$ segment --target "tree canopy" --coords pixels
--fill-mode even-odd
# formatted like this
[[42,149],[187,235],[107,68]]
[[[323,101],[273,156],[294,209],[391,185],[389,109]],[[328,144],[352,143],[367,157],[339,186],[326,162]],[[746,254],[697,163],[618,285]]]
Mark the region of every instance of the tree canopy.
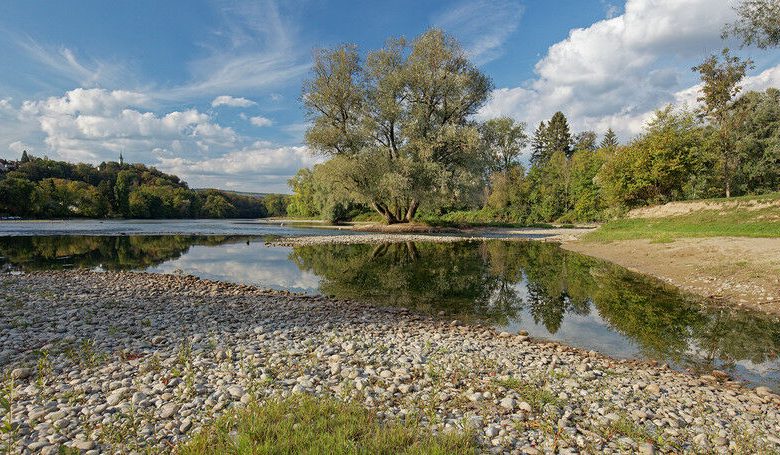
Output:
[[491,81],[471,63],[458,43],[439,29],[431,29],[410,43],[401,38],[388,40],[384,48],[370,53],[363,60],[355,46],[347,45],[315,52],[312,78],[305,83],[303,101],[313,124],[306,134],[306,143],[315,150],[332,158],[334,173],[343,184],[343,189],[356,201],[370,205],[390,223],[412,220],[421,204],[451,199],[463,193],[463,189],[477,184],[482,168],[478,127],[470,118],[486,100],[491,87]]

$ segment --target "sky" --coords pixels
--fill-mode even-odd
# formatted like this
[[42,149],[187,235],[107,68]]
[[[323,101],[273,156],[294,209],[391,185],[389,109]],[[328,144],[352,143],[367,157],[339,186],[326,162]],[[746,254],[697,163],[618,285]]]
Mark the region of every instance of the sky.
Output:
[[[381,47],[388,37],[415,37],[432,27],[442,28],[461,42],[473,62],[492,79],[495,88],[476,120],[506,115],[527,123],[529,132],[559,109],[568,117],[573,131],[592,130],[601,136],[611,126],[624,142],[637,135],[653,112],[669,103],[696,105],[699,81],[690,68],[726,45],[738,50],[738,43],[721,40],[722,25],[735,19],[732,0],[424,0],[365,1],[287,0],[230,1],[206,0],[107,2],[103,0],[6,0],[0,3],[0,158],[17,159],[25,149],[36,156],[97,164],[123,155],[126,162],[140,162],[180,176],[194,188],[210,187],[253,192],[289,192],[286,182],[299,169],[322,161],[302,141],[308,122],[300,101],[302,83],[309,75],[313,50],[354,42],[363,53]],[[780,86],[780,53],[747,48],[737,53],[756,62],[744,84],[746,90]]]

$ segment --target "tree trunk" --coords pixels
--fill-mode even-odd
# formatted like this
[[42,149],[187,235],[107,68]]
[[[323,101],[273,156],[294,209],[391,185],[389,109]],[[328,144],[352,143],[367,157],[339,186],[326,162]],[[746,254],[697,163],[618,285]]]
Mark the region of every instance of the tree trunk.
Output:
[[372,207],[379,213],[384,217],[387,224],[394,224],[399,222],[398,218],[394,215],[392,211],[388,209],[385,205],[380,202],[372,202]]
[[408,222],[412,222],[417,210],[419,203],[417,200],[413,199],[410,204],[406,212],[405,217],[405,221]]

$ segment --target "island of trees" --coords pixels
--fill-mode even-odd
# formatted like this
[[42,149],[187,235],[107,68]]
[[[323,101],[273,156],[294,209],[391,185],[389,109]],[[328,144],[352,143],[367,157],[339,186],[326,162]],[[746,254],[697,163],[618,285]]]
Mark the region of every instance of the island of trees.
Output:
[[[572,132],[565,114],[559,111],[529,132],[525,123],[506,117],[477,121],[474,116],[486,102],[492,87],[490,79],[472,64],[458,42],[440,29],[432,29],[410,42],[402,38],[388,40],[384,48],[362,55],[353,44],[316,52],[311,77],[304,85],[303,103],[312,123],[305,137],[309,147],[328,158],[324,163],[300,171],[288,182],[293,192],[288,209],[289,215],[343,221],[372,211],[387,224],[414,221],[535,223],[596,221],[618,215],[633,207],[679,200],[767,193],[780,190],[780,89],[742,93],[740,85],[752,63],[733,56],[727,48],[692,69],[702,77],[700,107],[670,105],[658,110],[639,136],[621,144],[612,128],[599,137],[595,131]],[[780,33],[765,17],[766,0],[754,0],[741,4],[740,21],[725,30],[742,37],[746,45],[777,46]],[[529,147],[532,153],[525,167],[519,157]]]
[[270,216],[281,216],[285,214],[286,196],[271,194],[259,197],[212,189],[194,190],[176,176],[163,173],[154,168],[139,164],[126,164],[122,162],[104,162],[97,166],[81,163],[75,164],[30,156],[25,150],[19,161],[5,161],[0,164],[0,215],[33,218],[125,218],[148,219],[197,218],[256,218]]

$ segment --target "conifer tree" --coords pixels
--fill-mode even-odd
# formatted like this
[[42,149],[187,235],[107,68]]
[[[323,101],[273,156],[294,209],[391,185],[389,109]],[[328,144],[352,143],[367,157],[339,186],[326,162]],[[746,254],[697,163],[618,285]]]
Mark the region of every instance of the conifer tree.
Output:
[[542,158],[545,153],[546,147],[546,125],[544,121],[541,121],[534,133],[531,142],[531,146],[532,152],[530,160],[532,165],[534,164],[541,163]]
[[600,144],[600,148],[614,149],[619,145],[617,136],[610,126],[607,131],[605,135]]
[[548,157],[557,151],[563,152],[569,159],[573,152],[573,142],[568,123],[566,118],[561,111],[555,113],[547,125],[546,131],[547,149],[544,154]]

